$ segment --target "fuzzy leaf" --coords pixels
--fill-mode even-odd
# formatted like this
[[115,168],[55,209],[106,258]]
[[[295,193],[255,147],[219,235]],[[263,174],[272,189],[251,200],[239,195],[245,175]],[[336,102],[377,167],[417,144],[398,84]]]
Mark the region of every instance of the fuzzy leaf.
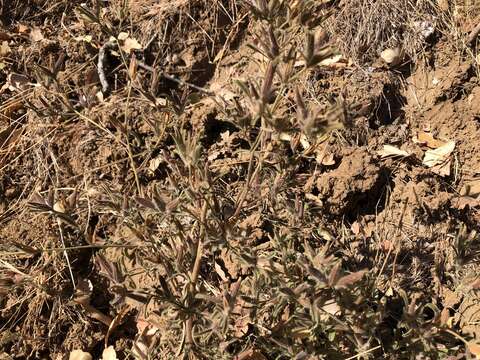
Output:
[[360,270],[362,271],[355,272],[345,276],[341,278],[337,281],[336,286],[337,288],[346,287],[353,285],[362,279],[363,277],[367,272],[366,270]]

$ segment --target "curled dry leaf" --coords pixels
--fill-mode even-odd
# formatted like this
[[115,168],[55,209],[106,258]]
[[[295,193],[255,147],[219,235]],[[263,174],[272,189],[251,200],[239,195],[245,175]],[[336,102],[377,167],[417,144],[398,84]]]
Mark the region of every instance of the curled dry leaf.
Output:
[[123,41],[124,41],[129,38],[129,34],[126,32],[120,32],[118,36],[117,35],[118,40]]
[[18,27],[17,32],[21,34],[25,34],[29,32],[29,27],[25,25],[21,24],[19,24]]
[[113,319],[107,331],[107,333],[105,337],[105,347],[108,343],[108,341],[112,332],[119,326],[125,317],[129,310],[129,306],[124,306],[121,310]]
[[41,28],[34,28],[30,33],[30,39],[34,42],[38,42],[44,40],[44,37],[40,29]]
[[355,221],[351,226],[351,231],[352,231],[354,235],[359,235],[361,231],[360,225],[358,221]]
[[319,164],[326,166],[332,166],[336,164],[335,158],[333,154],[329,153],[331,154],[326,155],[324,154],[318,154],[316,159]]
[[329,155],[323,159],[322,164],[322,165],[327,166],[332,166],[336,164],[336,162],[333,154],[331,154]]
[[332,56],[323,60],[318,64],[321,66],[331,66],[339,62],[343,58],[341,54],[336,54]]
[[432,150],[426,151],[423,161],[423,164],[431,169],[435,173],[441,176],[449,176],[450,174],[451,162],[450,157],[453,152],[455,148],[455,141],[450,141],[440,147]]
[[139,42],[136,39],[132,38],[126,38],[121,46],[121,48],[125,53],[129,54],[133,51],[135,50],[139,50],[143,49],[143,48]]
[[58,201],[54,203],[53,210],[59,213],[65,213],[65,206],[64,206],[62,201]]
[[381,158],[394,157],[409,157],[411,154],[408,152],[400,149],[394,146],[388,145],[384,145],[383,149],[379,151],[378,152],[378,156],[379,154]]
[[387,64],[394,66],[397,65],[402,61],[403,57],[403,51],[398,47],[394,47],[396,48],[390,48],[383,50],[380,56]]
[[9,45],[8,41],[3,41],[0,46],[0,57],[3,57],[9,55],[11,53],[11,49]]
[[428,167],[433,167],[441,164],[447,161],[455,148],[455,141],[450,141],[440,147],[432,150],[426,151],[425,156],[423,160],[423,164]]
[[69,360],[91,360],[93,359],[91,355],[87,352],[81,351],[83,350],[76,349],[71,352],[69,356]]
[[163,157],[159,156],[157,157],[152,159],[149,163],[149,169],[151,172],[155,172],[158,168],[163,161],[164,163],[164,161]]
[[102,354],[102,359],[100,360],[118,360],[115,349],[114,350],[113,346],[108,346],[110,347],[105,348]]

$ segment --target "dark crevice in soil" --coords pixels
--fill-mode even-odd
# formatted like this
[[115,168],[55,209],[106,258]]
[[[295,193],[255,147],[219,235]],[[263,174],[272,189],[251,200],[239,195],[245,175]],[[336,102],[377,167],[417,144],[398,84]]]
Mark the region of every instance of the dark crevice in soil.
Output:
[[246,36],[248,26],[250,22],[247,17],[246,19],[242,21],[239,25],[239,29],[238,33],[234,38],[230,45],[230,50],[238,50]]
[[407,60],[409,61],[406,61],[398,68],[396,70],[401,76],[404,80],[405,79],[409,78],[412,74],[414,70],[414,66],[410,59]]
[[406,103],[405,97],[401,94],[401,90],[397,86],[390,84],[385,84],[383,91],[382,98],[376,109],[374,110],[374,114],[370,122],[370,127],[376,131],[380,126],[388,125],[392,124],[395,120],[403,118],[405,114],[404,107]]
[[369,192],[357,193],[351,195],[349,205],[345,215],[346,220],[353,223],[359,216],[376,215],[384,210],[387,202],[387,196],[393,190],[394,186],[393,182],[389,181],[391,174],[389,169],[385,168],[381,168],[379,171],[380,175],[376,183]]
[[464,98],[469,95],[473,91],[474,85],[470,81],[475,77],[477,72],[474,66],[471,66],[461,79],[460,78],[457,86],[454,86],[446,96],[452,99],[453,102],[456,102]]
[[204,136],[202,140],[202,144],[205,148],[209,148],[220,139],[220,137],[223,132],[229,131],[232,133],[240,130],[234,125],[232,123],[216,119],[215,114],[210,114],[207,118],[205,125],[205,131]]
[[385,350],[389,350],[394,340],[395,332],[403,314],[404,305],[402,300],[399,298],[395,298],[387,300],[386,309],[386,314],[388,314],[381,323],[377,326],[377,336],[382,340],[382,344]]
[[207,56],[201,60],[197,62],[192,66],[191,73],[189,81],[199,87],[203,87],[211,80],[214,75],[216,67],[215,65],[211,63]]

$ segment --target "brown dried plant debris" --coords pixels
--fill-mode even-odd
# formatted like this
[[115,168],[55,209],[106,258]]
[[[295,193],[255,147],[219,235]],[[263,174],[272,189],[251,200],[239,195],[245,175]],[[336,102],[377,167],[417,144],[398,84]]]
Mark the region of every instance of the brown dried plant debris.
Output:
[[0,0],[0,357],[7,353],[12,358],[128,358],[251,359],[440,358],[478,352],[477,306],[478,270],[480,204],[479,97],[477,46],[467,36],[474,34],[477,9],[454,2],[401,0],[309,1],[264,0],[88,1],[84,3]]
[[359,62],[375,62],[384,50],[399,48],[401,52],[405,53],[411,58],[417,58],[418,54],[426,47],[435,33],[441,32],[444,26],[446,12],[441,11],[437,6],[436,1],[424,0],[403,0],[399,1],[383,0],[379,1],[363,0],[337,2],[338,10],[326,24],[332,37],[337,41],[345,55]]

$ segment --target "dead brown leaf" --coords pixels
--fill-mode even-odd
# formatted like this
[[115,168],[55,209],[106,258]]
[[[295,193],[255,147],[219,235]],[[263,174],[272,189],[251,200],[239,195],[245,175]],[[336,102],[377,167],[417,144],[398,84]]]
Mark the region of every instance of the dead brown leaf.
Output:
[[30,30],[28,26],[21,24],[19,24],[18,27],[17,32],[21,34],[27,34]]
[[423,164],[428,167],[433,167],[442,164],[448,160],[450,156],[453,152],[455,148],[455,141],[449,141],[440,147],[430,150],[426,151],[425,156],[423,160]]
[[133,51],[136,50],[140,50],[143,48],[142,46],[136,39],[132,38],[128,37],[130,38],[126,38],[121,46],[121,48],[125,53],[129,54]]
[[149,169],[151,172],[155,172],[158,168],[163,161],[164,163],[164,161],[163,157],[159,156],[157,157],[152,159],[149,163]]
[[339,262],[337,262],[331,270],[328,278],[328,282],[329,286],[334,286],[336,285],[339,278],[340,278],[341,272],[340,274],[341,263]]
[[350,274],[343,277],[338,280],[335,286],[337,288],[347,287],[353,285],[362,279],[367,272],[366,270],[360,270],[362,271],[355,272]]
[[11,53],[11,49],[9,45],[8,41],[3,41],[0,46],[0,57],[3,57],[9,55]]
[[417,136],[413,138],[413,141],[418,144],[424,145],[432,149],[435,149],[445,145],[445,142],[434,138],[433,134],[431,132],[423,131],[418,131]]
[[332,166],[336,164],[336,162],[333,154],[329,154],[325,156],[324,156],[321,161],[321,164],[325,166]]
[[322,308],[322,310],[331,315],[338,315],[340,312],[341,314],[341,308],[335,300],[329,300]]
[[444,288],[442,292],[443,292],[443,298],[444,296],[443,305],[446,307],[452,307],[456,305],[460,302],[461,299],[457,293],[447,288]]
[[378,152],[378,156],[379,154],[381,158],[394,157],[409,157],[411,154],[394,146],[390,145],[384,145],[383,149],[379,151]]
[[124,318],[130,309],[129,310],[129,306],[124,306],[121,310],[113,319],[108,329],[107,333],[105,337],[105,346],[107,346],[109,338],[111,334],[122,322]]
[[359,235],[361,230],[360,227],[360,226],[359,222],[355,221],[351,226],[351,229],[354,235]]
[[440,324],[444,326],[447,325],[450,318],[450,313],[448,308],[446,307],[441,311],[440,318]]
[[30,33],[30,39],[34,42],[39,42],[45,39],[40,28],[35,27],[35,28],[32,29]]
[[451,160],[449,160],[445,162],[445,163],[434,166],[431,169],[432,172],[443,177],[448,176],[450,175],[451,171]]
[[455,141],[449,141],[442,146],[437,148],[426,151],[423,161],[423,164],[431,169],[435,173],[441,176],[450,176],[451,162],[450,157],[453,152],[455,148]]
[[137,323],[137,327],[139,331],[139,335],[135,339],[132,349],[133,356],[137,359],[150,359],[150,353],[156,342],[157,341],[159,329],[156,327],[148,323],[147,321],[138,319],[140,320]]

